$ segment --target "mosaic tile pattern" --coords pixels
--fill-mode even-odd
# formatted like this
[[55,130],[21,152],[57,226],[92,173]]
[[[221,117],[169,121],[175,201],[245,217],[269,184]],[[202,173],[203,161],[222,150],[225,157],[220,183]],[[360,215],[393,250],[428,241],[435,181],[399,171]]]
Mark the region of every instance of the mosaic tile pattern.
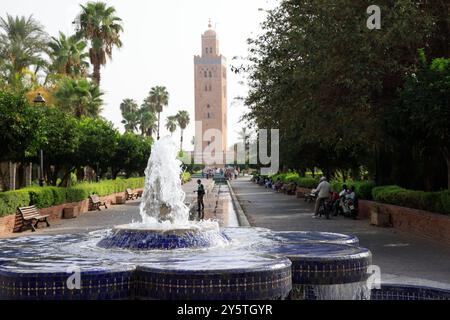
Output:
[[134,294],[134,285],[135,281],[134,266],[128,270],[120,271],[115,271],[107,270],[92,272],[82,272],[80,275],[80,288],[69,289],[67,282],[71,274],[65,273],[33,273],[27,274],[23,273],[5,272],[0,272],[0,299],[5,300],[115,300],[130,299]]
[[227,236],[222,232],[214,230],[205,231],[201,233],[191,232],[184,232],[180,234],[174,233],[150,232],[146,230],[114,229],[112,233],[100,241],[98,246],[104,248],[125,248],[133,250],[139,250],[162,249],[167,250],[181,248],[204,248],[216,245],[217,240],[228,241]]
[[175,271],[141,267],[140,266],[137,278],[137,295],[149,299],[181,300],[266,300],[283,299],[287,297],[292,288],[291,265],[287,259],[283,262],[281,262],[260,270],[230,270],[217,272],[213,271],[205,271],[201,272],[189,271]]
[[292,268],[293,284],[315,284],[319,285],[334,284],[341,284],[365,281],[369,275],[366,269],[372,264],[372,256],[369,250],[359,247],[348,245],[330,243],[299,243],[297,244],[285,244],[268,251],[271,253],[286,256],[292,261]]
[[392,284],[381,285],[381,289],[372,289],[371,294],[371,300],[450,300],[450,290],[441,289],[418,286],[398,285]]

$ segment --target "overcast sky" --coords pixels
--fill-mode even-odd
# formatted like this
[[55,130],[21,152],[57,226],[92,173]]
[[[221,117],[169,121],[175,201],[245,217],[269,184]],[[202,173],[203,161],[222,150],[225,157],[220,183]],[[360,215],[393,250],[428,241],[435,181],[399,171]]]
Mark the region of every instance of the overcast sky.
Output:
[[[209,17],[219,36],[221,53],[227,57],[230,69],[233,56],[244,56],[248,53],[246,39],[260,32],[260,24],[266,15],[258,8],[271,9],[278,0],[107,0],[106,2],[116,8],[118,16],[123,20],[124,32],[122,36],[123,48],[113,51],[113,58],[102,71],[102,89],[105,93],[104,117],[112,121],[122,132],[121,117],[119,106],[123,98],[133,98],[140,104],[152,86],[159,85],[166,86],[170,94],[170,102],[162,117],[164,123],[167,116],[174,114],[183,109],[190,113],[192,122],[185,134],[186,145],[185,149],[192,149],[190,142],[194,134],[194,74],[193,55],[200,54],[201,35],[207,28]],[[60,30],[68,35],[73,33],[72,22],[80,9],[78,4],[88,2],[81,0],[1,0],[0,16],[4,17],[6,13],[27,16],[31,14],[44,25],[46,30],[52,36],[56,36]],[[245,109],[241,104],[233,103],[233,98],[246,93],[246,86],[239,83],[241,79],[229,71],[228,84],[228,131],[230,144],[236,141],[238,129],[244,125],[237,122]]]

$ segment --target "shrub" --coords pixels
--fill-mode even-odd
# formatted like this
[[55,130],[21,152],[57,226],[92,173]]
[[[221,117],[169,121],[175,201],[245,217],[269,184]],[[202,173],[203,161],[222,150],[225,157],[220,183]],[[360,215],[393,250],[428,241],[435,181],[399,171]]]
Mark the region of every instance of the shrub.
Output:
[[52,206],[55,202],[54,199],[54,195],[52,189],[52,187],[32,187],[30,188],[23,189],[29,192],[30,197],[30,205],[35,205],[39,208],[44,208]]
[[372,195],[374,200],[379,202],[401,206],[417,209],[446,214],[450,214],[450,191],[432,192],[409,190],[393,185],[395,186],[387,186],[377,187],[372,190]]
[[351,186],[355,186],[355,190],[359,199],[371,200],[372,198],[372,191],[375,186],[376,186],[375,182],[371,181],[349,181],[345,183],[344,182],[336,181],[332,181],[331,186],[332,186],[332,190],[336,192],[340,192],[343,188],[344,183],[345,184],[350,188]]
[[91,194],[95,193],[101,196],[109,195],[115,193],[123,192],[128,188],[136,189],[144,187],[144,178],[132,178],[126,179],[109,180],[98,183],[81,183],[71,187],[65,188],[51,187],[30,187],[19,190],[4,192],[0,192],[0,216],[12,214],[17,210],[17,207],[22,207],[31,205],[35,205],[39,208],[44,208],[65,203],[78,202],[87,199]]
[[30,196],[27,190],[17,190],[15,191],[0,192],[0,217],[15,213],[18,207],[28,206],[30,202]]
[[183,175],[183,182],[185,183],[191,181],[191,174],[188,172],[184,172]]

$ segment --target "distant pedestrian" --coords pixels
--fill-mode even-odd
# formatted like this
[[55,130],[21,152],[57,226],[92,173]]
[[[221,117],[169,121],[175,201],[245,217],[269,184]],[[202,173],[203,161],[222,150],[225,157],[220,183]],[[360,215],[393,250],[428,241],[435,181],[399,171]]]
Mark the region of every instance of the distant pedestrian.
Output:
[[200,213],[204,211],[204,201],[203,199],[205,194],[205,190],[204,185],[203,185],[201,180],[198,180],[197,182],[198,186],[197,191],[193,191],[196,192],[197,192],[198,212]]

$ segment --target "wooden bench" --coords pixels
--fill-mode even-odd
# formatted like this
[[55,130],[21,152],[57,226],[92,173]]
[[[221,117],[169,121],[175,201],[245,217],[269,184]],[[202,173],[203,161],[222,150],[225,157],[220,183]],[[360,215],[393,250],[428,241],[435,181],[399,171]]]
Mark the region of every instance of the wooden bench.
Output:
[[90,206],[91,210],[96,210],[101,211],[100,207],[103,206],[106,208],[104,209],[108,209],[107,206],[106,202],[102,202],[97,194],[93,194],[89,196],[90,202]]
[[33,205],[28,207],[19,207],[17,211],[16,218],[16,223],[15,230],[22,232],[27,228],[31,228],[32,232],[35,232],[40,222],[45,222],[48,228],[50,225],[48,219],[49,215],[41,215],[37,207]]
[[137,199],[138,197],[138,193],[134,193],[130,188],[127,188],[125,192],[126,196],[126,201],[131,200]]

